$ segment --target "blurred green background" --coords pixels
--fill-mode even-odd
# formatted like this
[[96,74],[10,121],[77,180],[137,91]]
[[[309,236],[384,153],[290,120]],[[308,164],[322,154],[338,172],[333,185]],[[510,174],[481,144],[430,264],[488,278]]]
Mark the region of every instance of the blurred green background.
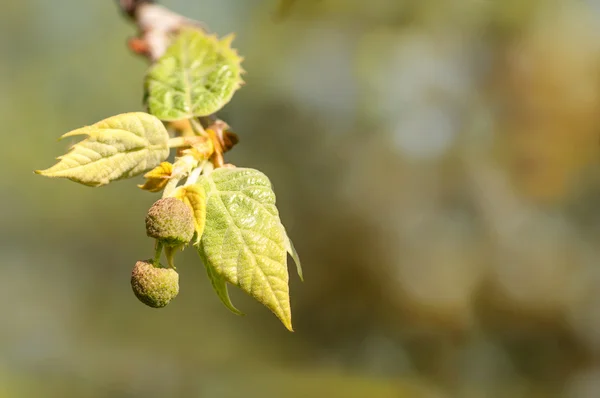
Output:
[[272,179],[283,219],[304,263],[306,282],[300,283],[291,269],[291,294],[295,333],[288,333],[270,312],[233,288],[232,299],[248,316],[230,315],[214,294],[197,255],[191,249],[180,255],[181,295],[161,311],[145,308],[132,294],[128,278],[136,260],[151,257],[152,241],[145,236],[143,218],[157,195],[140,191],[133,182],[119,182],[98,190],[34,175],[33,170],[47,167],[72,143],[56,141],[62,133],[122,112],[140,110],[145,61],[127,52],[126,39],[136,31],[119,13],[114,1],[21,0],[3,2],[0,14],[0,102],[2,182],[0,186],[0,398],[269,397],[477,398],[482,397],[600,397],[600,1],[516,0],[297,0],[283,19],[276,20],[277,0],[170,0],[161,4],[204,23],[220,35],[237,32],[235,45],[246,58],[247,82],[221,114],[242,139],[226,159],[232,163],[262,170]]

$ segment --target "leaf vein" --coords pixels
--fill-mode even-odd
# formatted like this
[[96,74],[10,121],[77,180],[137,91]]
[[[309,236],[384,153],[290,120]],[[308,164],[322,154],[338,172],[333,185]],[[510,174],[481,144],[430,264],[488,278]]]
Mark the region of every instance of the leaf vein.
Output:
[[[249,246],[246,241],[245,238],[241,232],[241,229],[237,225],[233,217],[229,211],[222,198],[220,194],[215,195],[218,199],[226,215],[233,226],[237,229],[238,233],[238,237],[246,244],[246,248],[243,250],[248,250],[253,260],[254,266],[257,265],[256,255],[256,254],[249,250]],[[284,309],[279,298],[270,282],[267,285],[272,295],[277,298],[276,302],[279,309],[280,313],[285,313]],[[212,190],[219,192],[215,182],[211,179],[208,180],[211,185]],[[258,269],[264,277],[268,280],[263,269],[258,266],[254,269]],[[225,241],[221,242],[221,249],[223,249]],[[240,280],[239,277],[239,266],[238,269],[238,285]]]

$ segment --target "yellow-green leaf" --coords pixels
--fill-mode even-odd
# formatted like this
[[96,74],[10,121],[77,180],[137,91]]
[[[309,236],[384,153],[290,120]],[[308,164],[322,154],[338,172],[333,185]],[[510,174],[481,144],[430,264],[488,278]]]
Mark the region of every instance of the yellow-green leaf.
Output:
[[287,233],[283,225],[281,225],[282,228],[284,232],[286,241],[286,249],[296,265],[298,276],[299,276],[301,281],[304,281],[302,268],[300,259],[298,254],[294,246],[292,241],[287,234]]
[[167,184],[170,178],[173,169],[173,165],[168,162],[162,162],[161,164],[150,171],[143,176],[146,180],[144,184],[137,186],[140,188],[147,191],[152,192],[157,192],[162,191]]
[[105,119],[93,125],[77,129],[65,134],[61,138],[83,135],[88,136],[84,140],[74,145],[68,153],[58,158],[59,162],[46,170],[37,170],[36,173],[49,177],[62,177],[89,186],[95,187],[105,185],[112,181],[133,177],[147,170],[155,167],[168,157],[169,153],[168,139],[169,135],[163,124],[158,118],[143,112],[121,114]]
[[198,251],[203,262],[205,266],[206,270],[214,290],[221,301],[230,311],[237,315],[245,315],[233,305],[229,296],[226,280],[216,272],[216,271],[209,261],[207,261],[200,245]]
[[231,47],[232,35],[219,40],[216,36],[208,34],[198,29],[187,28],[180,31],[165,53],[148,71],[145,82],[146,94],[146,102],[150,113],[165,121],[179,120],[194,117],[207,116],[216,112],[230,101],[234,93],[243,83],[241,76],[243,70],[240,66],[242,59]]
[[287,263],[287,238],[281,224],[278,211],[275,205],[275,196],[268,178],[262,173],[256,170],[245,168],[219,168],[199,179],[198,183],[204,187],[206,194],[206,223],[199,249],[208,266],[225,281],[237,286],[271,310],[291,332],[292,330]]
[[172,194],[171,196],[178,198],[188,205],[192,210],[194,215],[195,233],[196,231],[195,246],[199,243],[205,229],[206,215],[206,195],[203,186],[198,184],[193,185],[183,186],[177,188]]

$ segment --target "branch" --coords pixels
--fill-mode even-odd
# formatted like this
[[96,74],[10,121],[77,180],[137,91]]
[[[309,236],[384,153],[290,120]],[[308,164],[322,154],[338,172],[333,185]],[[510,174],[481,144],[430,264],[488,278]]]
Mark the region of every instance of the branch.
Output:
[[[209,30],[198,21],[185,17],[157,4],[152,0],[116,0],[123,13],[136,24],[138,31],[137,37],[129,38],[128,47],[135,53],[145,57],[152,63],[158,60],[165,52],[169,45],[172,34],[184,27],[193,27],[205,31]],[[223,153],[229,151],[239,140],[236,134],[230,129],[229,125],[214,115],[198,118],[198,122],[204,129],[209,128],[217,134],[221,157]]]
[[134,53],[147,57],[150,62],[154,62],[162,56],[166,50],[169,44],[169,39],[171,35],[179,30],[183,27],[189,26],[203,30],[207,29],[199,22],[185,17],[155,3],[154,0],[117,0],[119,7],[124,14],[134,21],[138,29],[138,36],[128,40],[128,46]]
[[131,19],[135,19],[135,15],[138,8],[143,4],[154,3],[154,0],[117,0],[122,11]]

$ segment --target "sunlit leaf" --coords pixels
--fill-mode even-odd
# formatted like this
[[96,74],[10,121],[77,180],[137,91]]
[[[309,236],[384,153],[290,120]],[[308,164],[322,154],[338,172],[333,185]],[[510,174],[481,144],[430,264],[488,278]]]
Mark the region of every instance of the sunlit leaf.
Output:
[[243,83],[241,76],[243,71],[240,65],[242,58],[231,47],[232,35],[228,36],[220,40],[214,35],[209,35],[201,30],[188,28],[181,31],[166,52],[155,64],[151,66],[146,77],[146,101],[150,113],[165,121],[177,120],[209,115],[219,110],[230,101],[234,93]]
[[179,198],[191,208],[193,212],[196,236],[195,245],[199,243],[205,229],[206,213],[206,195],[203,186],[199,184],[183,186],[177,188],[173,193],[172,196]]
[[74,145],[68,153],[58,158],[59,162],[46,170],[37,170],[36,173],[49,177],[62,177],[86,185],[95,187],[105,185],[112,181],[133,177],[147,170],[155,167],[168,157],[169,153],[168,140],[169,136],[162,122],[155,117],[146,113],[138,112],[122,114],[105,119],[93,125],[74,130],[62,136],[62,138],[84,135],[88,136],[84,140]]
[[303,276],[303,272],[300,259],[298,254],[294,246],[292,241],[287,234],[282,224],[281,226],[284,232],[286,241],[286,250],[292,258],[295,264],[296,264],[297,272],[299,276],[302,281],[304,280]]
[[220,168],[200,178],[198,183],[204,187],[207,201],[206,224],[200,245],[205,260],[215,273],[226,281],[239,287],[271,310],[289,330],[292,330],[287,267],[287,239],[281,224],[275,202],[275,197],[269,179],[262,173],[256,170],[244,168]]
[[204,254],[201,246],[199,246],[198,251],[207,271],[209,278],[214,289],[222,303],[231,311],[235,314],[240,315],[245,315],[233,305],[229,296],[226,279],[219,275],[211,264],[206,258]]
[[173,165],[168,162],[162,162],[161,164],[150,171],[143,176],[146,180],[144,184],[137,186],[140,188],[147,191],[152,192],[157,192],[162,191],[167,184],[170,178],[173,169]]

